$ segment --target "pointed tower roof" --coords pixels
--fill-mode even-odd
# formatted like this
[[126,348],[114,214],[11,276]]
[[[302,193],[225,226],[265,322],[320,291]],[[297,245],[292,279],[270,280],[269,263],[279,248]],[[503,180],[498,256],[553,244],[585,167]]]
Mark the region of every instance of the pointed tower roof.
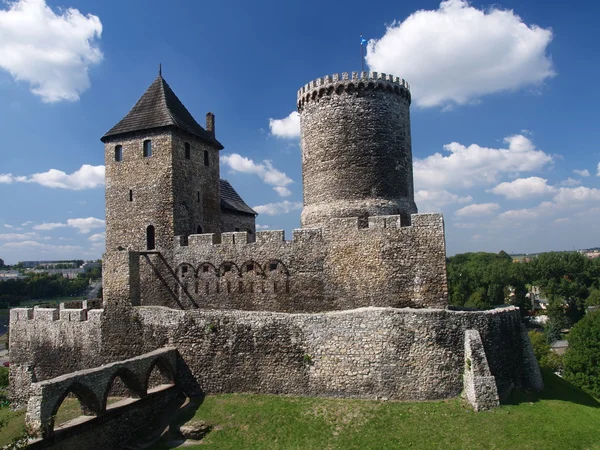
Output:
[[105,142],[110,138],[115,136],[138,131],[167,127],[174,127],[194,135],[206,142],[215,146],[219,149],[224,148],[213,135],[200,126],[179,99],[167,83],[160,72],[158,76],[125,117],[101,137],[101,141]]

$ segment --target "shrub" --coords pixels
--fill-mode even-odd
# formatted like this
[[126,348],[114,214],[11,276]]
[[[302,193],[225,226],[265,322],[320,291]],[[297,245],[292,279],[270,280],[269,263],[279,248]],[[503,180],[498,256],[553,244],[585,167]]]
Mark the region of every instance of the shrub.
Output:
[[588,314],[572,328],[568,336],[569,347],[564,357],[564,378],[596,397],[600,397],[600,364],[597,363],[600,361],[600,311],[595,311]]
[[0,365],[0,388],[3,388],[8,386],[9,380],[9,368],[7,367],[1,367]]

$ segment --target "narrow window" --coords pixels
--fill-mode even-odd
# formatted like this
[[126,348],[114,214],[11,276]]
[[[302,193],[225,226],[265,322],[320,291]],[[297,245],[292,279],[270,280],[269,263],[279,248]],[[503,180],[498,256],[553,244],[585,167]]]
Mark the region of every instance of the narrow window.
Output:
[[153,225],[149,225],[147,228],[147,250],[154,250],[155,248],[155,229]]
[[188,268],[187,266],[183,266],[182,269],[182,275],[185,276],[186,272],[187,274]]
[[200,193],[201,192],[197,191],[197,202],[200,203]]
[[270,271],[274,271],[277,270],[278,264],[279,263],[273,262],[271,264],[270,262],[269,269]]
[[197,234],[202,234],[203,232],[202,228],[199,224],[197,228]]
[[224,267],[224,272],[230,272],[232,270],[232,266],[229,264],[225,264]]
[[209,154],[207,150],[205,150],[204,153],[204,165],[208,167],[209,165]]
[[114,150],[115,156],[115,161],[119,162],[122,161],[122,147],[121,145],[117,145]]
[[240,230],[237,226],[235,229],[236,232],[239,232]]
[[248,272],[250,272],[254,270],[254,265],[253,263],[249,263],[248,265],[247,263],[246,270]]
[[203,268],[203,272],[205,273],[209,272],[209,267],[208,265],[204,265]]
[[145,140],[143,143],[143,155],[144,157],[148,157],[152,156],[152,149],[151,140]]
[[187,142],[185,142],[185,157],[186,159],[190,159],[190,144]]
[[132,202],[133,200],[133,191],[131,190],[129,190],[129,201]]

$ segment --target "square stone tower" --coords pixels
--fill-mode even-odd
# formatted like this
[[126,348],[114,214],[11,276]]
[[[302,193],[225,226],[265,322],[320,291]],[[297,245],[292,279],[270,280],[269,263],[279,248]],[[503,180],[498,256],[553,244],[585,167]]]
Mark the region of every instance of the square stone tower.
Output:
[[114,251],[122,248],[137,251],[150,250],[169,251],[176,235],[186,236],[197,233],[221,231],[221,217],[219,171],[219,150],[224,149],[214,136],[214,115],[208,113],[206,130],[197,123],[160,74],[128,114],[101,138],[105,145],[106,189],[106,239],[107,251]]

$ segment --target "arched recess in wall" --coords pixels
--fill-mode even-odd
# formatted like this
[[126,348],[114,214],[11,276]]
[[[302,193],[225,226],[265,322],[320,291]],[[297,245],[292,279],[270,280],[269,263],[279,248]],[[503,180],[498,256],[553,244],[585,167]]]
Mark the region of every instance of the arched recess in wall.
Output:
[[162,358],[157,358],[152,364],[148,372],[147,373],[145,381],[146,391],[148,394],[152,390],[174,385],[174,373],[170,363],[166,360]]
[[155,248],[155,229],[153,225],[149,225],[146,230],[147,250],[154,250]]
[[248,260],[241,265],[242,275],[243,279],[244,291],[251,294],[258,293],[263,293],[265,290],[265,275],[262,266],[257,262],[253,260]]
[[273,259],[267,262],[264,267],[265,274],[268,280],[268,286],[270,290],[275,293],[290,293],[290,274],[285,264],[281,260]]
[[97,416],[101,411],[101,404],[92,390],[85,386],[76,382],[69,387],[59,398],[56,402],[52,411],[49,424],[49,431],[51,431],[57,426],[65,424],[74,419],[81,416]]
[[141,398],[146,393],[143,385],[133,372],[125,368],[121,368],[113,374],[106,388],[102,401],[103,409],[106,409],[110,404],[123,398]]

